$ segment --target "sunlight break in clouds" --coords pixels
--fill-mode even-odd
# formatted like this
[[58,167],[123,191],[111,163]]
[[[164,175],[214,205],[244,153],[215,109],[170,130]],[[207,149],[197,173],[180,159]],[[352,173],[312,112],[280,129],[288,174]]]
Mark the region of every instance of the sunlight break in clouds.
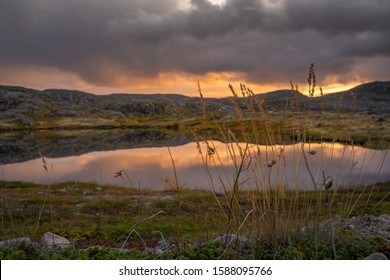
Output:
[[228,83],[247,83],[256,92],[289,87],[290,80],[304,88],[310,63],[315,61],[317,83],[327,91],[336,87],[348,87],[364,82],[376,80],[387,80],[390,75],[390,1],[370,0],[341,1],[337,0],[212,0],[189,0],[184,3],[180,0],[124,0],[102,1],[78,0],[2,0],[0,4],[0,29],[2,36],[0,47],[0,83],[39,88],[74,88],[100,93],[123,92],[173,92],[193,95],[196,91],[195,83],[200,80],[207,95],[229,95]]

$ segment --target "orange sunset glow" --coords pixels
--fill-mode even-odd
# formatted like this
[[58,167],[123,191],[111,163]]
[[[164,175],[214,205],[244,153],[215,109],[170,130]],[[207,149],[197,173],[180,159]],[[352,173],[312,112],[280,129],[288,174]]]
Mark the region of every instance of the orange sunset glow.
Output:
[[[264,93],[284,89],[289,89],[289,81],[278,83],[261,84],[245,82],[245,78],[243,74],[225,73],[208,73],[201,75],[195,75],[171,72],[165,73],[161,73],[156,77],[152,78],[142,77],[134,77],[118,74],[109,85],[100,85],[88,83],[73,73],[67,73],[55,68],[27,67],[23,69],[10,69],[6,72],[2,73],[0,80],[4,80],[11,85],[15,85],[42,90],[47,89],[54,88],[75,89],[96,94],[127,93],[177,93],[189,96],[198,96],[197,82],[200,82],[203,94],[207,97],[224,97],[232,95],[228,86],[230,84],[238,88],[241,82],[251,89],[256,93]],[[347,90],[367,81],[361,80],[343,84],[339,83],[329,84],[321,86],[325,94]],[[299,88],[304,95],[307,86],[305,83],[299,84]]]
[[290,88],[290,81],[299,86],[302,93],[306,93],[308,68],[314,61],[318,88],[322,87],[325,94],[348,89],[366,82],[387,80],[389,76],[388,25],[383,20],[388,17],[390,2],[360,0],[352,6],[346,6],[335,0],[320,1],[298,0],[285,1],[279,0],[197,0],[141,1],[119,0],[107,2],[103,1],[54,1],[44,0],[33,4],[26,0],[0,2],[2,41],[0,48],[0,84],[21,86],[41,90],[51,88],[75,89],[97,94],[124,93],[176,93],[191,96],[197,96],[196,82],[200,82],[205,95],[211,97],[230,96],[229,84],[238,85],[243,82],[256,93]]

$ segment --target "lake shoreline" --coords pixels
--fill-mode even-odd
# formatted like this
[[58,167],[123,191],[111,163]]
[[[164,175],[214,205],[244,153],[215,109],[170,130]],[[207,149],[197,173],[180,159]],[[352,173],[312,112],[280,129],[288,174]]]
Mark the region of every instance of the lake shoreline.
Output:
[[[233,158],[237,161],[240,157],[240,149],[247,147],[247,163],[240,180],[241,189],[271,188],[280,187],[288,189],[309,189],[313,188],[304,159],[305,154],[310,164],[310,171],[314,173],[318,186],[322,186],[323,176],[332,178],[334,185],[340,187],[351,185],[368,184],[390,180],[390,174],[387,168],[390,164],[390,158],[386,157],[388,150],[375,150],[334,143],[308,143],[303,154],[301,144],[281,145],[253,145],[238,142],[231,144],[213,140],[193,142],[188,138],[182,136],[169,138],[156,132],[138,132],[121,135],[122,140],[107,138],[107,145],[97,144],[98,140],[88,141],[88,137],[84,139],[83,144],[77,148],[73,147],[74,139],[70,137],[54,146],[38,151],[35,159],[26,159],[22,162],[18,162],[0,165],[1,179],[39,183],[57,183],[71,181],[102,184],[160,190],[181,188],[194,189],[213,189],[217,192],[231,188],[236,171]],[[122,170],[128,176],[120,178],[115,174]],[[33,151],[27,153],[28,146],[19,146],[25,153],[32,155]],[[83,153],[89,150],[98,150],[103,147],[102,151]],[[165,141],[173,141],[167,147]],[[131,149],[124,149],[130,145]]]

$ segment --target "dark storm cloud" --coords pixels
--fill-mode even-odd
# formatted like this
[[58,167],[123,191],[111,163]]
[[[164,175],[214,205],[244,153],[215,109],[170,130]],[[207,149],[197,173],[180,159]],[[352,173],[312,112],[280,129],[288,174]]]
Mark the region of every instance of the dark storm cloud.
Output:
[[390,29],[390,17],[388,16],[390,9],[390,2],[386,0],[352,0],[348,1],[336,0],[323,0],[319,1],[305,0],[294,0],[292,1],[286,1],[286,5],[284,10],[286,19],[287,30],[301,30],[309,28],[322,32],[328,35],[334,35],[344,33],[350,33],[368,31],[385,31]]
[[346,56],[357,56],[362,57],[377,56],[381,55],[386,56],[390,56],[390,31],[380,33],[374,32],[359,35],[361,36],[356,36],[352,38],[347,42],[341,45],[339,51],[341,55]]
[[[32,65],[49,66],[77,74],[86,81],[100,85],[107,85],[113,82],[118,73],[131,76],[152,77],[162,72],[175,71],[198,74],[213,72],[240,72],[251,82],[287,82],[292,79],[302,79],[310,62],[315,61],[324,79],[329,75],[346,75],[366,59],[382,57],[379,63],[388,63],[390,46],[390,0],[356,0],[352,1],[326,0],[313,1],[305,0],[229,0],[222,6],[212,4],[205,0],[191,0],[192,9],[179,9],[180,0],[117,0],[113,1],[93,0],[1,0],[0,5],[0,55],[1,65]],[[382,76],[390,77],[388,69]]]

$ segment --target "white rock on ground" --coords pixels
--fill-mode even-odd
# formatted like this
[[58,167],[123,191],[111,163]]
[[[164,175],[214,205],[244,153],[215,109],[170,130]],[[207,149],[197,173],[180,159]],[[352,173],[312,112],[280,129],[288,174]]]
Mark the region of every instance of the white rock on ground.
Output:
[[59,248],[65,248],[71,245],[70,241],[67,239],[58,235],[54,234],[50,232],[46,232],[42,238],[41,240],[41,244],[43,247],[52,248],[54,247]]

